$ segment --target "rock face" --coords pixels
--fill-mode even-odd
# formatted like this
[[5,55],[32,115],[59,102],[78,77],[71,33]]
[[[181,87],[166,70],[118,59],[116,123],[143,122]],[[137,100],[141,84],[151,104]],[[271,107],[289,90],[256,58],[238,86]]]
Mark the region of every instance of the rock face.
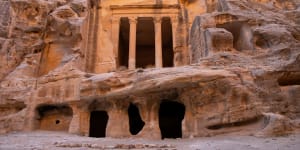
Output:
[[50,1],[40,0],[1,0],[0,6],[0,132],[43,130],[62,131],[92,137],[113,137],[180,138],[211,136],[227,133],[248,134],[259,136],[283,135],[298,132],[300,113],[300,4],[298,0],[183,0],[179,1],[173,0],[134,0],[130,1],[118,0],[113,1],[107,0],[54,0]]

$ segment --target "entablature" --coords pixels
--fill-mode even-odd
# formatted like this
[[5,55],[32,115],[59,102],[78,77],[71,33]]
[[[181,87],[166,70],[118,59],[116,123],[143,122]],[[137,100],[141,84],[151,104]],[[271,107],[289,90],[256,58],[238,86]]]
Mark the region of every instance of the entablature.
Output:
[[176,5],[178,4],[174,5],[121,5],[123,6],[117,5],[111,5],[112,14],[115,16],[121,16],[119,17],[134,15],[132,16],[145,17],[151,17],[154,15],[168,16],[169,15],[178,15],[180,12],[180,5]]

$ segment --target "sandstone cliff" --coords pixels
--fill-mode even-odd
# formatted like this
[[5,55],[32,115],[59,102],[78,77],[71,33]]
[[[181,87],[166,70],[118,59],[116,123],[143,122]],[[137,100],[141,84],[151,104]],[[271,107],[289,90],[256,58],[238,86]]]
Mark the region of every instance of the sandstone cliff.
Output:
[[[134,0],[130,2],[121,0],[113,2],[108,0],[1,0],[0,6],[0,133],[38,129],[61,130],[83,135],[88,135],[89,113],[93,110],[101,109],[107,111],[110,119],[106,128],[107,136],[116,137],[126,137],[130,136],[127,111],[130,104],[136,105],[145,124],[138,136],[147,137],[160,137],[158,115],[160,100],[172,99],[185,105],[185,114],[182,124],[183,137],[206,136],[234,132],[252,134],[259,136],[280,135],[295,132],[299,129],[300,105],[300,1],[294,0],[184,0],[179,1],[181,21],[181,26],[186,26],[188,30],[186,37],[183,31],[181,36],[186,39],[180,42],[186,42],[187,52],[177,56],[185,65],[167,68],[158,68],[127,70],[114,70],[109,64],[107,68],[98,65],[100,72],[106,69],[106,73],[96,73],[94,64],[100,59],[113,58],[111,50],[113,46],[110,23],[109,6],[113,4],[124,5],[173,5],[175,1]],[[44,106],[52,106],[56,117],[63,113],[63,122],[56,128],[48,128],[53,118],[43,121]],[[102,31],[95,31],[99,27]],[[70,114],[67,109],[72,109]]]

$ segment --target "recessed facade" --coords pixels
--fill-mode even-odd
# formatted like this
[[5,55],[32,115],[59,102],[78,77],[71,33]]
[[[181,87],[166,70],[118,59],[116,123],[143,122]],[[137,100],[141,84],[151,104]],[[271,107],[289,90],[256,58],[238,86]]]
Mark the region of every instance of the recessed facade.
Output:
[[[180,4],[176,1],[160,4],[153,3],[145,4],[138,4],[136,5],[129,3],[122,5],[112,2],[104,2],[101,4],[92,4],[89,13],[90,17],[87,23],[93,30],[88,31],[85,49],[86,53],[85,69],[90,72],[99,73],[128,69],[131,70],[139,68],[153,68],[174,67],[188,64],[188,46],[186,41],[188,26],[186,26],[187,18],[182,17],[182,10]],[[90,46],[96,41],[96,45]],[[106,14],[106,18],[102,16]],[[107,36],[108,39],[104,40]]]

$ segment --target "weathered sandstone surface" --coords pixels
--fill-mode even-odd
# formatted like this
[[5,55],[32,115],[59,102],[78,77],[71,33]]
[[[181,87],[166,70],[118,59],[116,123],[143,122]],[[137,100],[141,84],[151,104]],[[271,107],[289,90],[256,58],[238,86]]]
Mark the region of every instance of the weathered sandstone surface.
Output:
[[[129,1],[122,0],[1,0],[0,5],[0,132],[43,130],[62,131],[85,136],[108,137],[127,137],[166,138],[211,136],[227,133],[236,133],[259,136],[283,135],[298,132],[300,126],[300,1],[296,0],[136,0]],[[99,130],[94,128],[93,116],[101,116]],[[132,43],[132,39],[136,39],[136,44]],[[100,135],[93,134],[100,131]],[[136,29],[136,34],[131,33]],[[167,129],[172,128],[172,132]]]

